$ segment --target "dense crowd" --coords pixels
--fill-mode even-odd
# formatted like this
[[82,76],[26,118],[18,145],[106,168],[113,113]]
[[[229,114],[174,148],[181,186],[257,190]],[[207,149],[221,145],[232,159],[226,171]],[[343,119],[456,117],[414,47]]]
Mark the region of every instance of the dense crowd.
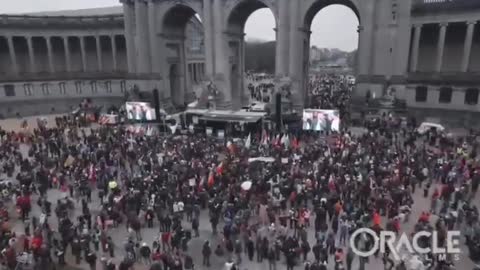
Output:
[[[459,227],[464,234],[472,259],[478,259],[480,238],[478,210],[472,201],[480,183],[480,167],[477,158],[476,140],[454,139],[433,131],[421,137],[411,128],[393,126],[389,119],[382,119],[378,126],[361,135],[346,131],[332,135],[325,141],[312,134],[278,134],[264,130],[237,140],[227,137],[225,142],[198,134],[163,136],[148,136],[131,133],[121,127],[82,128],[60,121],[58,129],[43,127],[30,133],[1,132],[0,165],[7,180],[2,181],[1,246],[5,269],[14,269],[19,265],[31,266],[37,269],[52,269],[56,266],[87,263],[94,270],[99,264],[105,269],[131,269],[140,265],[152,270],[206,269],[210,266],[212,256],[223,258],[226,269],[239,269],[246,258],[259,263],[268,262],[269,270],[275,270],[285,263],[288,269],[325,270],[333,259],[334,269],[351,269],[356,262],[358,269],[365,269],[373,259],[356,256],[349,247],[349,236],[359,228],[369,227],[378,232],[382,230],[401,232],[403,223],[415,218],[415,230],[437,230],[443,238],[447,231]],[[421,270],[426,264],[439,269],[456,269],[431,255],[416,256],[397,262],[387,253],[381,255],[386,268]],[[194,257],[189,246],[192,239],[200,236],[202,215],[207,213],[210,230],[201,250],[202,258]],[[431,201],[420,216],[410,217],[415,196],[429,197]],[[122,225],[127,229],[126,241],[118,243],[113,235]],[[158,236],[152,241],[143,238],[144,229],[158,227]],[[361,238],[358,245],[366,250],[373,244],[370,238]],[[13,224],[18,219],[24,221],[25,232],[13,230]],[[54,190],[65,194],[54,202],[46,195]],[[330,97],[325,100],[338,106],[338,100]],[[40,213],[32,212],[33,203],[41,209]],[[440,246],[446,245],[445,239],[441,238]],[[92,207],[98,200],[100,209]],[[424,239],[424,245],[432,244]]]
[[312,108],[328,110],[339,110],[342,119],[348,118],[349,114],[348,105],[349,105],[352,87],[343,75],[316,75],[310,77],[308,88],[309,100],[309,108]]

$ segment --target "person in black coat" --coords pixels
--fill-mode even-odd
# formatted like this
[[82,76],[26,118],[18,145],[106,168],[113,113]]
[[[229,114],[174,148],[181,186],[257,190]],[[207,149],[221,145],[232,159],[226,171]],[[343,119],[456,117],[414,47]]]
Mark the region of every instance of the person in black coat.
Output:
[[295,261],[296,253],[294,248],[289,248],[291,249],[287,250],[286,254],[287,270],[293,270],[293,269],[295,265]]
[[307,259],[308,254],[310,251],[311,250],[310,245],[308,242],[309,241],[303,241],[301,247],[302,247],[303,257],[304,261],[308,260]]
[[72,254],[75,258],[76,264],[80,264],[81,260],[81,246],[79,241],[76,237],[72,242],[71,245],[71,250]]
[[144,242],[140,248],[140,254],[142,258],[146,265],[151,263],[151,250],[149,246],[145,243]]
[[96,254],[92,251],[89,250],[87,253],[86,257],[86,261],[89,265],[91,270],[96,270],[96,266],[97,258]]
[[194,268],[194,264],[193,259],[190,255],[186,254],[185,256],[184,263],[184,269],[187,270],[193,270]]
[[211,249],[210,244],[208,240],[204,243],[202,250],[203,260],[203,265],[209,267],[210,265],[210,263]]
[[254,257],[254,253],[255,249],[254,245],[255,245],[252,239],[249,238],[246,244],[246,247],[249,260],[252,261]]
[[197,217],[194,217],[191,222],[192,222],[192,229],[194,232],[195,233],[195,237],[199,237],[199,222]]
[[352,264],[355,257],[355,255],[353,251],[354,250],[349,249],[347,253],[346,260],[346,266],[347,270],[351,270],[352,268]]
[[312,246],[312,251],[314,255],[315,259],[315,262],[320,262],[320,258],[321,248],[320,241],[317,240],[317,241],[313,247]]

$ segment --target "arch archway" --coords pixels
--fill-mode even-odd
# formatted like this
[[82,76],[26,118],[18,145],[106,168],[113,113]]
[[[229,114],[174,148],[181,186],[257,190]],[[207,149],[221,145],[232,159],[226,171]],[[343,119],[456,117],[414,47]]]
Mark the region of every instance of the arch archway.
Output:
[[[329,12],[335,8],[337,12],[343,8],[351,11],[352,16],[356,18],[357,23],[351,30],[358,32],[359,34],[355,33],[357,35],[362,34],[358,31],[361,20],[361,11],[356,0],[331,0],[327,1],[323,0],[308,0],[308,4],[305,5],[301,13],[301,17],[302,33],[301,37],[302,43],[301,50],[302,54],[295,55],[301,59],[301,66],[298,67],[301,72],[301,89],[308,91],[310,68],[310,59],[311,61],[310,49],[312,45],[312,41],[311,34],[315,33],[314,20],[319,16],[323,16],[324,11]],[[308,93],[303,92],[302,97],[304,104],[308,104]],[[359,65],[358,61],[359,57],[353,56],[354,58],[353,64],[355,65],[352,69],[354,70]],[[359,48],[360,37],[355,42],[354,48]],[[330,34],[325,36],[317,37],[320,39],[329,38]],[[333,22],[328,22],[328,27],[332,27]],[[325,46],[328,48],[336,45],[330,44],[332,46]],[[338,62],[334,65],[341,66]],[[335,27],[332,29],[340,30]],[[337,49],[341,46],[337,45]],[[346,51],[351,50],[345,48]]]
[[201,20],[200,8],[194,5],[195,0],[191,6],[183,3],[166,3],[161,10],[163,10],[159,17],[158,21],[161,44],[159,50],[162,50],[164,77],[168,79],[165,87],[170,94],[170,98],[173,104],[180,106],[192,101],[195,97],[194,90],[194,78],[201,76],[200,70],[204,70],[196,61],[204,58],[203,35],[203,26]]
[[226,6],[226,13],[225,21],[226,29],[227,50],[226,54],[228,61],[228,67],[230,84],[230,88],[233,108],[239,108],[243,105],[247,105],[249,100],[246,87],[247,83],[245,81],[245,28],[247,21],[252,14],[258,10],[263,9],[268,9],[273,15],[275,22],[274,26],[271,28],[276,28],[278,20],[276,10],[270,1],[262,0],[241,0],[230,3],[232,4]]
[[342,5],[347,7],[351,9],[356,15],[359,22],[361,21],[361,17],[360,10],[354,0],[333,0],[329,1],[321,0],[314,0],[308,5],[306,5],[306,10],[303,11],[302,21],[305,29],[310,29],[312,23],[315,16],[323,9],[331,5]]

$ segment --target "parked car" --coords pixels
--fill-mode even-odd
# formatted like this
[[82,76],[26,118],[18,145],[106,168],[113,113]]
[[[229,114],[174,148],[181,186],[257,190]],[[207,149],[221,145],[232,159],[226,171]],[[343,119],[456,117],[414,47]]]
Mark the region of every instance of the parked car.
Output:
[[420,124],[420,125],[416,130],[418,134],[423,135],[427,133],[428,131],[432,131],[432,130],[437,132],[444,133],[446,132],[446,128],[442,125],[437,123],[428,122],[424,122]]

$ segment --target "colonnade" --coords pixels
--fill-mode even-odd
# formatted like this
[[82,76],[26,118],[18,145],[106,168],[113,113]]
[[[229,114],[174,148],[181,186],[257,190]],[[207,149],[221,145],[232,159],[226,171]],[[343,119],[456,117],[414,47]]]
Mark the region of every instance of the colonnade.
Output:
[[188,69],[190,76],[190,81],[195,83],[199,83],[204,80],[205,76],[205,65],[202,61],[202,63],[198,62],[200,63],[188,63]]
[[[468,72],[469,70],[471,59],[471,51],[473,42],[473,38],[477,21],[467,21],[466,24],[466,31],[463,49],[463,54],[461,62],[461,72]],[[436,54],[434,70],[436,72],[443,72],[445,49],[445,45],[448,27],[449,23],[440,23],[438,29],[438,37],[436,49]],[[418,63],[420,55],[419,55],[423,24],[417,24],[413,26],[413,41],[411,49],[410,58],[410,72],[418,72]]]
[[[102,52],[101,43],[101,38],[106,37],[110,39],[111,52],[113,71],[119,70],[117,63],[118,49],[117,51],[116,35],[110,35],[108,36],[100,35],[94,36],[42,36],[40,37],[47,49],[48,65],[49,72],[52,73],[58,72],[55,67],[54,54],[52,43],[53,38],[61,38],[63,42],[63,47],[66,71],[67,72],[72,72],[72,58],[71,47],[72,43],[70,38],[79,38],[82,71],[87,73],[87,53],[85,44],[85,40],[90,37],[94,37],[95,41],[96,61],[97,71],[105,71],[102,59],[105,57]],[[14,36],[6,36],[9,54],[12,65],[12,71],[15,75],[19,73],[19,63],[17,57],[18,45],[14,43],[14,38],[24,38],[26,41],[28,49],[28,53],[29,65],[28,72],[35,73],[39,71],[37,67],[38,62],[37,55],[38,51],[35,50],[33,39],[38,37],[36,36],[24,36],[20,37]]]

